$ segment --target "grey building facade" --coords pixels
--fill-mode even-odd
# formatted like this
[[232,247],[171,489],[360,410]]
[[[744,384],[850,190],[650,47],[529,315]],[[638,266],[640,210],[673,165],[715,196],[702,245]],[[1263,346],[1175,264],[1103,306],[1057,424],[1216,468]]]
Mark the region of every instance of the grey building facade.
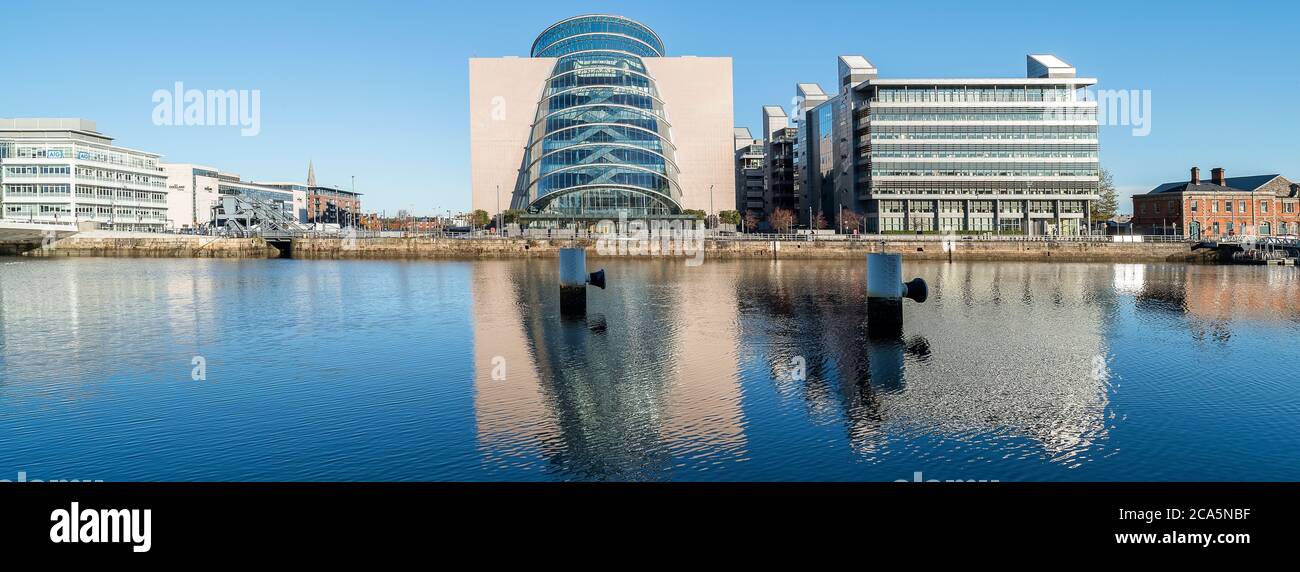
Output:
[[765,185],[765,142],[761,139],[755,139],[747,128],[736,128],[735,133],[736,161],[736,199],[737,211],[743,216],[752,215],[760,220],[766,216],[764,203]]
[[839,93],[820,102],[804,98],[814,92],[801,83],[797,91],[804,109],[798,134],[799,191],[807,205],[799,218],[804,225],[823,217],[832,229],[840,225],[842,211],[851,210],[863,217],[863,231],[875,233],[939,233],[1069,235],[1085,233],[1092,203],[1098,200],[1099,173],[1097,105],[1085,92],[1097,80],[1077,77],[1075,69],[1053,55],[1030,55],[1025,78],[961,78],[881,79],[875,66],[859,55],[839,58]]

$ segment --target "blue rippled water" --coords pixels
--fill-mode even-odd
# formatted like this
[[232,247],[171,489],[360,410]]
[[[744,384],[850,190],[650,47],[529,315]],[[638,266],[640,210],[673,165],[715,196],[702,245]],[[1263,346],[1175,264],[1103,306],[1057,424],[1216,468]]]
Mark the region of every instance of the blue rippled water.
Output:
[[[192,480],[361,481],[529,480],[941,480],[1300,480],[1300,376],[1300,277],[1295,268],[1037,263],[908,263],[905,273],[930,282],[932,300],[906,306],[903,336],[884,340],[867,336],[863,265],[852,261],[709,262],[695,269],[677,261],[592,260],[609,271],[610,289],[591,292],[585,317],[560,316],[554,260],[445,262],[0,258],[0,479]],[[194,380],[200,362],[207,379]]]

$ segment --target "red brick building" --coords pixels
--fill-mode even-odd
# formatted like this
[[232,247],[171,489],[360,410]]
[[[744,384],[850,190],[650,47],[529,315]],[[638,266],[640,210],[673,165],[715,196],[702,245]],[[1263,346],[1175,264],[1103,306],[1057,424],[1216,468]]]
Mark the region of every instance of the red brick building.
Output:
[[1222,168],[1213,169],[1210,181],[1201,180],[1199,168],[1192,168],[1190,181],[1166,183],[1145,194],[1133,197],[1133,224],[1135,233],[1143,234],[1183,236],[1194,239],[1209,239],[1234,236],[1300,235],[1300,186],[1279,175],[1268,175],[1228,178]]
[[361,213],[360,198],[361,194],[330,187],[312,186],[308,188],[307,205],[307,222],[319,223],[338,224],[345,226],[351,226],[356,225]]

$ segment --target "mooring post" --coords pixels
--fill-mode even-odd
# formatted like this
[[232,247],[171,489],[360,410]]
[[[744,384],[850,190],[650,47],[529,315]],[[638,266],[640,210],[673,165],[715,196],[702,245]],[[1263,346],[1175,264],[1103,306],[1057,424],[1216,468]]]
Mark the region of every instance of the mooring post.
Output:
[[560,282],[561,312],[567,314],[584,313],[586,309],[586,292],[588,284],[605,289],[605,273],[603,269],[597,272],[588,274],[586,270],[586,252],[584,248],[561,248],[560,253],[559,268]]
[[902,301],[905,297],[919,303],[924,303],[928,298],[928,288],[923,279],[918,278],[906,283],[902,282],[902,255],[897,253],[867,253],[867,281],[868,331],[870,336],[884,338],[896,338],[902,335]]

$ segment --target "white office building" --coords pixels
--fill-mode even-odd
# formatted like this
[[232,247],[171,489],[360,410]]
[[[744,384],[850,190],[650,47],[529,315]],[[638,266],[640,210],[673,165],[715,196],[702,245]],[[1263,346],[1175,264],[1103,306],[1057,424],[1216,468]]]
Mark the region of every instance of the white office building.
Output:
[[82,119],[54,118],[0,119],[0,218],[41,222],[98,222],[102,228],[117,230],[160,231],[168,227],[167,177],[160,169],[157,154],[115,146],[112,138],[98,132],[94,122]]
[[194,230],[211,220],[212,208],[219,203],[219,172],[217,168],[192,164],[161,164],[167,179],[168,197],[167,202],[169,223],[172,230]]

